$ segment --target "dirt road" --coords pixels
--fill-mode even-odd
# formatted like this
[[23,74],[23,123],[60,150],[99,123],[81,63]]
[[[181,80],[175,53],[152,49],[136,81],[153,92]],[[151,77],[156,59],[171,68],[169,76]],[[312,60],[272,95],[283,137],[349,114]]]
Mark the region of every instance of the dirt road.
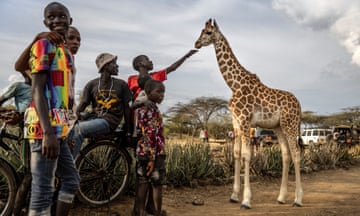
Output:
[[[280,179],[262,179],[256,180],[251,183],[252,195],[252,209],[246,210],[240,208],[240,204],[229,203],[229,200],[232,189],[232,185],[199,187],[195,189],[176,189],[166,188],[163,197],[164,208],[170,216],[231,216],[235,215],[250,216],[260,215],[275,216],[283,215],[310,216],[351,216],[360,215],[360,164],[352,167],[347,170],[341,169],[322,171],[302,175],[302,184],[304,193],[303,202],[303,207],[292,207],[294,196],[295,185],[294,176],[290,176],[287,204],[277,204],[276,200],[280,187]],[[114,215],[129,216],[130,214],[133,202],[133,197],[125,197],[107,208],[99,209],[88,209],[78,206],[71,211],[71,215],[90,215],[97,216]],[[196,206],[191,203],[195,196],[204,200],[204,205]]]

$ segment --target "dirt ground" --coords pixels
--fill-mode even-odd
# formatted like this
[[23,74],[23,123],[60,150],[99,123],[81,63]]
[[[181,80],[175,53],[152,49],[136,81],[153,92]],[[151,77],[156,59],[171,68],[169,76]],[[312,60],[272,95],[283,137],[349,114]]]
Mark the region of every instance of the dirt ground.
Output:
[[[262,178],[251,181],[252,196],[251,209],[240,209],[240,203],[230,203],[229,200],[232,190],[232,185],[198,187],[194,189],[188,188],[177,189],[165,188],[163,198],[163,208],[167,211],[168,215],[175,216],[181,215],[192,216],[230,216],[234,215],[251,216],[259,215],[274,216],[284,215],[309,216],[351,216],[360,215],[360,164],[346,169],[341,169],[321,171],[302,175],[302,184],[304,193],[303,200],[303,207],[292,207],[292,203],[294,199],[295,182],[294,176],[290,176],[289,181],[287,204],[277,204],[276,200],[280,187],[280,179],[276,178]],[[123,197],[122,199],[113,203],[109,207],[98,209],[90,209],[77,205],[71,212],[72,216],[84,215],[97,216],[113,215],[130,216],[134,197]],[[193,198],[199,198],[204,200],[204,205],[192,205]]]

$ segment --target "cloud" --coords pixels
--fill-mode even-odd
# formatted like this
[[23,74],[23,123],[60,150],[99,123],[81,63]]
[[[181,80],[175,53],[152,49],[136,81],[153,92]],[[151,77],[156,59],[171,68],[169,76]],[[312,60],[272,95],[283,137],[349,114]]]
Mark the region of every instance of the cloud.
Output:
[[333,33],[339,41],[339,43],[345,47],[347,51],[352,54],[352,62],[360,66],[360,27],[359,23],[360,17],[360,2],[357,0],[315,0],[273,0],[273,8],[280,11],[283,11],[300,25],[306,26],[314,30],[320,30],[329,31]]
[[[75,63],[78,71],[76,79],[76,92],[80,92],[88,81],[98,76],[95,63],[96,56],[102,51],[117,54],[120,71],[119,78],[126,80],[128,76],[135,73],[130,63],[135,55],[146,54],[153,60],[155,70],[167,67],[194,47],[194,43],[208,18],[214,18],[229,42],[240,63],[251,72],[257,74],[263,83],[271,87],[291,91],[299,98],[305,110],[320,112],[334,112],[341,108],[358,105],[359,91],[360,73],[357,65],[351,63],[351,56],[355,63],[360,54],[358,50],[359,34],[355,21],[360,2],[345,0],[330,0],[331,4],[323,0],[294,0],[290,1],[280,0],[267,1],[261,0],[228,0],[224,1],[212,0],[174,0],[148,1],[144,0],[132,1],[107,0],[106,4],[95,0],[88,0],[85,5],[82,1],[62,0],[69,9],[73,18],[73,25],[77,27],[82,34],[81,47],[75,58]],[[0,54],[0,88],[7,86],[14,80],[8,80],[9,76],[15,74],[22,78],[14,69],[14,62],[22,51],[33,39],[38,32],[47,30],[42,22],[43,8],[47,1],[9,0],[0,0],[0,13],[8,19],[0,19],[0,47],[4,50]],[[232,95],[219,71],[213,46],[203,48],[195,55],[190,58],[175,72],[170,74],[166,83],[166,99],[161,106],[163,111],[180,101],[185,103],[194,98],[202,96],[215,96],[227,99]],[[334,98],[328,100],[323,98]]]

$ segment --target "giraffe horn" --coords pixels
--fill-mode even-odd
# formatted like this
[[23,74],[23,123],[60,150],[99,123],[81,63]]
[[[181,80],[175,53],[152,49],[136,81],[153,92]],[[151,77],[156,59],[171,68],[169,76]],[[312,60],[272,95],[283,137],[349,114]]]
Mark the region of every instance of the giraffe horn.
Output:
[[211,25],[212,19],[211,18],[206,22],[206,26],[207,26]]
[[213,20],[213,24],[216,29],[218,29],[218,26],[215,19]]

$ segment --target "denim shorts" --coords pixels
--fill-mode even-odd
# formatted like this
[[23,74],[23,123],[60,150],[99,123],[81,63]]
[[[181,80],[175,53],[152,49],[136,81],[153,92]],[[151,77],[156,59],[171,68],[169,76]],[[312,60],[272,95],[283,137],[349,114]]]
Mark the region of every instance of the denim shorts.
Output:
[[165,175],[166,177],[166,168],[165,163],[166,155],[157,155],[155,161],[154,165],[154,169],[151,175],[149,176],[146,175],[147,171],[147,165],[149,161],[148,157],[141,156],[137,156],[137,166],[136,164],[137,170],[136,175],[140,184],[145,183],[150,183],[154,185],[164,185],[166,182]]

